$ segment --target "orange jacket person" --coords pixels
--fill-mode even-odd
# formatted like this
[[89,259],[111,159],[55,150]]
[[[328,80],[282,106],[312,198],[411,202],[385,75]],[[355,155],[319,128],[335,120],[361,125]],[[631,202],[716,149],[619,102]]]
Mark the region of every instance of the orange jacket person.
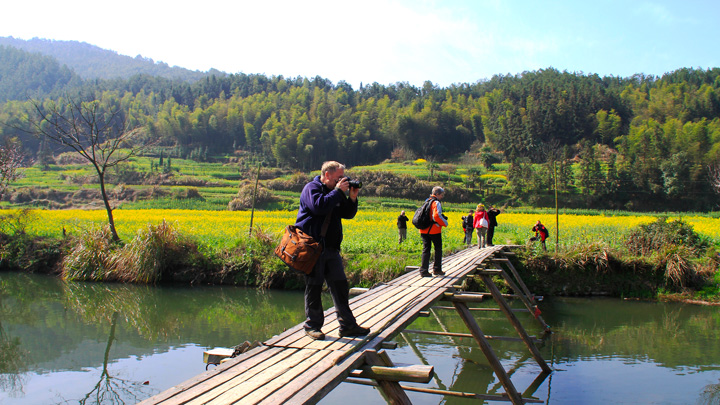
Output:
[[431,275],[428,270],[429,265],[431,243],[434,248],[434,255],[433,274],[439,276],[443,276],[442,265],[442,227],[448,227],[447,217],[442,212],[442,207],[440,202],[444,197],[445,192],[442,187],[437,186],[432,189],[432,194],[429,198],[434,200],[431,204],[430,214],[434,222],[430,227],[420,230],[421,238],[423,243],[422,258],[420,269],[420,274],[424,277],[430,277]]

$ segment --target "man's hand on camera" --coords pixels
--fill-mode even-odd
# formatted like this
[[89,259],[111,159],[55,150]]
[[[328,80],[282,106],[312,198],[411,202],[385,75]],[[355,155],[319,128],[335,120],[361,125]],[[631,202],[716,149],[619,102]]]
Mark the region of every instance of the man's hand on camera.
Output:
[[349,189],[349,197],[353,202],[357,200],[357,196],[358,196],[360,189],[358,188],[352,187],[350,188]]
[[341,190],[346,193],[349,188],[349,184],[348,179],[347,177],[343,177],[337,184],[335,188]]

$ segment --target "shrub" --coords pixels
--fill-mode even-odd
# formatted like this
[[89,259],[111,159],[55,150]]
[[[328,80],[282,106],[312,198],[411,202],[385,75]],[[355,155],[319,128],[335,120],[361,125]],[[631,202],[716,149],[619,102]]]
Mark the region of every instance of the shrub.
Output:
[[197,188],[193,187],[189,187],[188,189],[182,190],[183,189],[176,191],[176,192],[174,196],[178,199],[196,199],[204,201],[205,200],[202,196]]
[[163,281],[199,281],[203,278],[202,274],[206,266],[196,244],[183,236],[172,226],[163,220],[159,225],[148,225],[145,229],[138,231],[135,237],[119,251],[115,263],[116,278],[120,281],[153,284]]
[[300,192],[307,183],[312,180],[312,176],[301,173],[295,173],[288,179],[277,179],[268,181],[265,183],[266,187],[272,190],[279,190]]
[[0,270],[6,270],[48,273],[54,272],[62,256],[62,241],[46,237],[29,235],[26,231],[26,227],[37,219],[33,210],[22,209],[0,217]]
[[665,217],[660,217],[654,222],[649,224],[641,225],[630,231],[627,237],[627,247],[631,254],[642,256],[647,256],[655,252],[663,250],[673,245],[685,246],[693,250],[685,253],[691,253],[694,258],[709,245],[693,230],[692,226],[680,220],[668,222]]
[[67,280],[90,281],[117,281],[112,272],[115,262],[114,251],[119,247],[113,242],[109,226],[104,227],[81,232],[79,236],[75,236],[73,246],[61,262],[61,274],[63,279]]
[[[255,191],[255,184],[250,182],[245,182],[240,188],[237,194],[228,205],[228,210],[233,211],[248,209],[252,208],[253,204],[253,195]],[[277,197],[270,191],[266,188],[258,184],[255,200],[256,206],[277,201]]]

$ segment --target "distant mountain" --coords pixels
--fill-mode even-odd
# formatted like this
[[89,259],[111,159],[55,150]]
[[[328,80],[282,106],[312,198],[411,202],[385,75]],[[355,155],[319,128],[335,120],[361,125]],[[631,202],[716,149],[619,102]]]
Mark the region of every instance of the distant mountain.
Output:
[[83,81],[76,73],[65,65],[61,65],[54,57],[28,52],[12,47],[0,45],[0,102],[11,100],[24,100],[30,97],[43,96],[63,91],[69,88],[81,85]]
[[62,41],[34,38],[30,40],[16,39],[12,37],[0,37],[0,46],[9,46],[29,52],[38,53],[56,58],[59,63],[67,66],[84,79],[103,79],[128,78],[138,74],[142,74],[180,80],[188,82],[194,82],[210,75],[225,76],[226,73],[213,69],[208,72],[193,71],[179,67],[171,67],[163,62],[155,62],[151,59],[139,55],[133,58],[83,42],[73,41]]

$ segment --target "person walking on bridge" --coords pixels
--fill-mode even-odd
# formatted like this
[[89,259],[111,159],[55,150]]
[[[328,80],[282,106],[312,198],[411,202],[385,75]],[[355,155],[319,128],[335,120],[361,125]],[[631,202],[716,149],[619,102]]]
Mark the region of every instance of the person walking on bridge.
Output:
[[474,226],[477,230],[478,246],[479,249],[486,247],[486,235],[488,227],[488,215],[485,207],[482,203],[477,206],[474,218]]
[[488,225],[486,241],[486,246],[493,246],[493,239],[495,229],[498,225],[496,217],[502,212],[497,208],[491,205],[487,211],[488,219]]
[[[357,322],[349,306],[349,285],[344,269],[340,249],[343,236],[342,219],[353,219],[357,213],[359,188],[351,187],[347,178],[344,174],[345,166],[335,161],[329,161],[322,164],[321,174],[305,185],[300,195],[300,203],[295,226],[323,244],[323,250],[311,273],[305,276],[306,287],[304,296],[306,320],[303,326],[307,335],[316,340],[323,340],[325,336],[321,329],[324,323],[324,313],[321,299],[323,282],[327,283],[337,312],[340,336],[363,336],[369,334],[369,329],[361,327]],[[323,225],[328,214],[330,217],[325,237],[321,238]]]
[[434,221],[430,227],[420,230],[421,237],[423,245],[421,260],[420,273],[423,277],[431,277],[429,270],[429,264],[431,244],[434,246],[434,254],[433,275],[442,276],[445,274],[442,270],[442,227],[448,227],[448,222],[447,218],[443,213],[440,201],[444,198],[445,192],[442,187],[437,186],[432,189],[432,195],[428,198],[433,200],[430,206],[430,217]]

